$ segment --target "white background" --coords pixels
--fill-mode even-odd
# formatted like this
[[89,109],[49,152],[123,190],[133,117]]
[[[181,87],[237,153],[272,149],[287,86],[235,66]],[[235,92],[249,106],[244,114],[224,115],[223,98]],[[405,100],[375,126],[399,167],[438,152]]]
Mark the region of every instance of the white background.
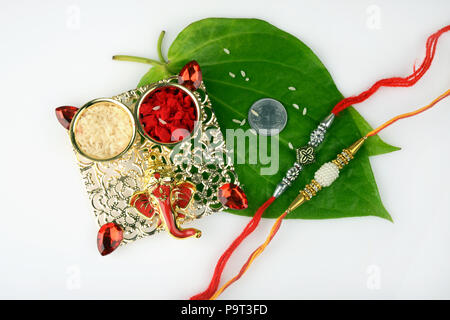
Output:
[[[252,17],[264,19],[300,38],[313,49],[331,73],[338,87],[345,96],[356,94],[379,78],[410,73],[414,63],[419,64],[424,56],[424,46],[427,36],[450,22],[450,1],[221,1],[15,1],[2,0],[0,14],[1,160],[0,298],[93,298],[185,299],[205,288],[210,279],[217,258],[249,219],[228,214],[217,214],[194,223],[204,232],[202,238],[178,241],[162,233],[119,249],[108,257],[100,257],[96,247],[97,230],[68,138],[54,115],[54,107],[67,104],[79,106],[95,97],[110,96],[134,87],[147,69],[146,65],[111,61],[113,54],[130,54],[156,58],[156,43],[160,30],[167,30],[164,50],[188,23],[207,17]],[[384,204],[396,223],[373,217],[318,221],[286,221],[274,241],[244,277],[223,294],[222,298],[251,299],[351,299],[450,298],[450,221],[449,180],[450,100],[446,100],[425,114],[399,123],[383,132],[381,136],[388,142],[402,147],[401,151],[372,158],[371,162]],[[424,105],[450,87],[450,34],[441,38],[432,68],[414,88],[384,89],[356,108],[375,126],[399,113]],[[251,250],[262,241],[273,221],[263,220],[259,229],[234,256],[225,273],[226,280],[237,271]]]

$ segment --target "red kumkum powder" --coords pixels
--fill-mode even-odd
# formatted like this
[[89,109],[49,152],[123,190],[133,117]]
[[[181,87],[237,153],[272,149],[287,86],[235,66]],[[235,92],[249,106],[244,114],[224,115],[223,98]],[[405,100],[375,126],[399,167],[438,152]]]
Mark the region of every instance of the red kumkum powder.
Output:
[[175,143],[181,141],[193,131],[195,122],[198,118],[197,111],[193,99],[184,91],[174,86],[169,85],[156,89],[144,98],[139,109],[139,120],[145,132],[154,140],[164,143]]

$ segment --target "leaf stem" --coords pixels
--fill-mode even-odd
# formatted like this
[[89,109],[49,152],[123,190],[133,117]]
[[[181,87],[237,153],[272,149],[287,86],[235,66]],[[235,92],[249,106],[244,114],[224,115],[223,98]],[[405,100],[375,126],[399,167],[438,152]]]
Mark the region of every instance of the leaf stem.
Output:
[[126,61],[142,63],[153,65],[153,66],[158,65],[162,66],[164,64],[154,59],[140,57],[127,55],[116,55],[111,58],[114,60],[122,61]]
[[163,29],[163,32],[162,30],[158,39],[157,46],[157,52],[160,62],[164,64],[167,64],[167,62],[164,58],[163,54],[162,53],[162,42],[165,35],[165,31]]

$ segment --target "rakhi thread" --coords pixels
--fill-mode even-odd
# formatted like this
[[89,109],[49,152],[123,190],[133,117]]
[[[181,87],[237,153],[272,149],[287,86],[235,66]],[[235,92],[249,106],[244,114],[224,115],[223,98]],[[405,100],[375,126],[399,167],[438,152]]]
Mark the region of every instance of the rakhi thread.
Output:
[[[264,243],[257,248],[249,257],[241,269],[239,273],[221,287],[217,292],[212,295],[211,300],[215,299],[232,284],[242,277],[254,261],[265,249],[275,236],[281,226],[282,220],[286,217],[288,213],[295,209],[290,206],[290,208],[277,218],[277,219],[273,225],[271,230]],[[450,89],[449,89],[431,102],[431,103],[414,111],[399,115],[389,120],[375,129],[371,131],[358,141],[361,141],[358,149],[367,138],[374,135],[401,119],[403,119],[417,115],[435,106],[437,103],[450,95]],[[341,155],[345,153],[345,149],[342,154],[339,154],[336,160],[333,160],[339,167],[342,170],[342,166],[348,164],[349,159]],[[314,197],[316,194],[316,190],[310,186],[315,184],[313,182],[306,186],[305,189],[300,191],[300,193],[310,190],[313,194]],[[333,179],[331,178],[326,182],[330,184],[338,177]],[[312,199],[310,198],[303,198],[303,201]],[[304,202],[294,204],[298,207],[298,206]],[[351,153],[346,157],[352,157]],[[326,164],[317,171],[320,171]],[[321,186],[316,187],[320,190]],[[338,159],[343,159],[338,161],[337,160]],[[301,195],[305,197],[305,194]]]
[[[312,154],[312,160],[304,162],[296,162],[288,171],[286,175],[283,179],[277,186],[271,198],[262,206],[257,211],[255,215],[241,234],[220,257],[215,269],[212,279],[207,289],[201,293],[191,297],[191,300],[202,299],[210,299],[212,295],[218,287],[223,270],[231,255],[244,239],[255,230],[264,212],[276,198],[280,196],[297,178],[304,166],[314,162],[314,150],[323,142],[326,132],[333,122],[334,116],[351,105],[364,101],[376,92],[381,87],[408,87],[414,85],[426,72],[429,68],[433,60],[435,54],[437,41],[442,34],[450,30],[450,25],[442,28],[427,38],[426,49],[426,55],[420,67],[410,75],[404,78],[400,77],[387,78],[380,80],[375,83],[367,90],[357,96],[345,98],[335,105],[330,115],[325,118],[311,134],[310,140],[306,146],[297,150],[297,158],[302,157],[298,153]],[[255,227],[250,230],[246,230],[250,224]]]
[[221,287],[209,300],[214,300],[227,288],[233,283],[240,279],[242,276],[248,269],[256,258],[261,254],[271,241],[274,237],[278,231],[284,218],[289,212],[285,212],[280,216],[279,216],[272,227],[268,237],[265,242],[256,249],[250,256],[247,261],[243,266],[238,274]]
[[336,115],[343,110],[350,106],[364,101],[376,92],[380,87],[409,87],[414,85],[426,72],[429,68],[434,58],[437,43],[440,36],[444,33],[450,30],[450,25],[448,25],[439,30],[428,38],[426,45],[426,55],[422,63],[419,68],[415,70],[412,74],[406,77],[393,77],[380,80],[375,83],[367,90],[356,96],[346,98],[342,100],[332,109],[332,113]]
[[446,26],[433,34],[428,39],[426,45],[426,55],[422,63],[418,69],[413,68],[413,74],[403,78],[400,77],[388,78],[380,80],[375,83],[367,90],[354,97],[349,97],[342,100],[335,106],[330,114],[311,132],[309,141],[305,146],[296,149],[297,159],[291,167],[287,170],[286,174],[278,184],[275,189],[273,196],[278,197],[288,189],[297,178],[305,166],[315,161],[315,155],[319,147],[323,143],[326,134],[333,122],[337,114],[351,105],[364,101],[377,91],[380,87],[408,87],[414,85],[426,72],[429,68],[433,60],[435,54],[437,42],[440,36],[444,33],[450,30],[450,26]]
[[256,229],[266,208],[270,206],[276,198],[271,196],[257,211],[251,220],[247,225],[242,232],[232,243],[219,259],[216,265],[214,273],[210,283],[208,287],[205,291],[190,298],[192,300],[206,300],[210,298],[218,288],[223,270],[231,255],[237,247],[241,244],[244,239]]
[[429,104],[425,106],[414,111],[402,114],[395,117],[389,120],[380,126],[366,134],[366,138],[377,134],[382,130],[391,125],[397,121],[402,119],[414,116],[423,112],[431,108],[440,101],[450,95],[450,89],[449,89],[434,100]]

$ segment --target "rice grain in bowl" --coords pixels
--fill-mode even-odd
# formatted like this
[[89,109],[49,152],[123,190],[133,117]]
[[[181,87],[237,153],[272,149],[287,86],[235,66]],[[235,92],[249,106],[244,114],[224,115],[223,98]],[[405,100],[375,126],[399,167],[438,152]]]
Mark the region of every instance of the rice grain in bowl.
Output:
[[124,105],[111,99],[96,99],[88,103],[79,110],[73,119],[70,130],[71,138],[74,148],[84,156],[92,160],[103,161],[115,159],[127,151],[132,144],[135,136],[135,125],[133,116],[129,109]]

